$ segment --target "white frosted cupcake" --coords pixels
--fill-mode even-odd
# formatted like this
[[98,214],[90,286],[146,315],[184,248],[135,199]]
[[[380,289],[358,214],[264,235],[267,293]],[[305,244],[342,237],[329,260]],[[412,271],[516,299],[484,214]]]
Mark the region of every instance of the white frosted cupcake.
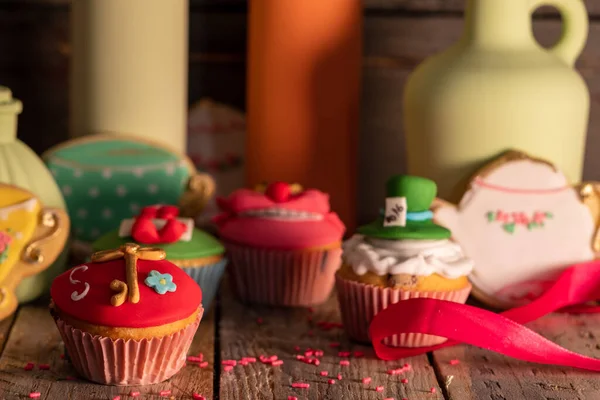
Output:
[[[468,297],[471,287],[467,277],[472,271],[474,262],[465,256],[460,246],[450,240],[450,231],[433,223],[429,209],[436,194],[435,182],[422,178],[407,176],[395,176],[387,182],[386,213],[375,222],[359,228],[357,234],[343,244],[343,264],[336,277],[339,301],[345,328],[349,336],[357,341],[369,342],[368,328],[371,321],[376,314],[391,304],[411,298],[433,298],[464,303]],[[441,343],[447,339],[429,335],[410,333],[395,336],[388,340],[389,345],[408,347],[428,346]]]

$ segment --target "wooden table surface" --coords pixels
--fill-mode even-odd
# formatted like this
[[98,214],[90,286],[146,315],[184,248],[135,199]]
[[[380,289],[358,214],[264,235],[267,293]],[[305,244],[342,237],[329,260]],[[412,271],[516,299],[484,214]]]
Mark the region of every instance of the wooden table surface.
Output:
[[[288,400],[290,395],[302,399],[365,400],[369,399],[422,400],[446,399],[457,400],[572,400],[600,400],[600,375],[583,371],[524,363],[480,349],[463,345],[395,362],[377,360],[371,348],[350,342],[339,327],[331,323],[341,322],[334,295],[327,303],[312,309],[282,309],[244,306],[234,299],[224,284],[215,306],[204,316],[189,354],[198,356],[201,352],[209,365],[203,368],[191,362],[169,381],[157,385],[133,387],[112,387],[90,383],[76,378],[76,372],[63,357],[64,347],[44,300],[21,307],[13,317],[0,323],[0,400],[27,399],[32,392],[40,392],[40,399],[110,400],[118,396],[122,399],[194,399],[194,393],[210,400],[251,399]],[[548,338],[569,349],[600,358],[600,315],[579,316],[555,313],[534,323],[530,327]],[[255,357],[278,356],[284,364],[275,366],[258,362],[239,365],[242,357]],[[323,351],[319,365],[308,364],[296,358],[310,348]],[[386,372],[406,365],[410,365],[409,371],[392,376]],[[238,364],[227,372],[222,364],[223,360],[237,360]],[[309,389],[291,388],[294,382],[310,383]],[[351,352],[350,358],[340,357],[339,352]],[[342,359],[349,359],[349,366],[339,365]],[[29,362],[35,365],[31,371],[24,368]],[[363,378],[371,377],[371,383],[363,384]],[[140,392],[139,397],[129,396],[134,391]],[[160,391],[170,391],[169,395],[160,396]],[[320,371],[327,371],[329,376],[322,376]]]

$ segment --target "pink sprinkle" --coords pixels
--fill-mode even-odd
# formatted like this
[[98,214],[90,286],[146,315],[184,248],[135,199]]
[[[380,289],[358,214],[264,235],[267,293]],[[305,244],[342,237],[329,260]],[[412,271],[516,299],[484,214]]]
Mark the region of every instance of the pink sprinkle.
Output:
[[248,362],[244,360],[242,360],[238,363],[243,366],[247,366],[248,364]]
[[25,371],[29,371],[33,370],[34,366],[34,364],[30,362],[29,362],[25,365],[24,369]]
[[278,360],[274,361],[270,364],[273,366],[279,366],[283,364],[284,363],[283,360]]
[[121,396],[117,395],[119,396],[112,397],[114,398],[111,400],[121,400]]
[[224,360],[220,363],[223,365],[230,366],[236,366],[237,364],[236,360]]
[[335,380],[333,379],[329,379],[328,382],[328,384],[333,385],[331,384],[335,384]]
[[305,351],[304,355],[307,357],[313,356],[314,352],[314,351],[310,349],[306,351]]
[[430,389],[430,393],[434,394],[435,392],[436,394],[436,389],[437,388],[433,387]]
[[342,374],[338,374],[337,377],[338,380],[342,380]]
[[348,366],[350,365],[350,361],[346,360],[341,360],[339,363],[340,366]]
[[291,387],[296,388],[308,389],[310,386],[310,384],[306,383],[302,383],[298,382],[296,383],[292,383]]
[[355,351],[354,353],[354,357],[359,358],[364,357],[364,353],[360,351]]
[[388,370],[387,373],[389,375],[396,375],[400,373],[400,369],[394,369],[392,370]]
[[138,391],[131,391],[129,395],[129,396],[133,397],[137,397],[140,396],[140,392]]
[[253,363],[257,361],[258,360],[254,357],[244,357],[243,356],[242,361],[245,361],[249,363]]
[[193,393],[192,397],[193,397],[194,400],[205,400],[207,399],[203,396],[197,393]]
[[50,369],[50,365],[46,364],[38,364],[38,368],[41,370],[48,370]]
[[288,396],[288,400],[298,400],[298,398],[294,396]]
[[340,343],[338,342],[333,342],[329,344],[329,347],[333,348],[340,347]]
[[405,383],[404,384],[408,383],[408,379],[405,378],[401,380],[401,383]]
[[229,365],[226,366],[222,369],[226,372],[230,372],[229,371],[233,370],[233,366]]
[[199,357],[203,362],[204,358],[204,354],[203,353],[199,353],[198,355],[198,359]]
[[338,356],[341,357],[350,357],[351,353],[352,352],[346,351],[340,351],[339,353],[338,351]]
[[386,398],[383,400],[396,400],[393,398]]
[[259,324],[263,324],[264,321],[262,317],[261,319],[260,317],[256,319],[256,322]]
[[165,397],[171,395],[171,390],[163,390],[159,392],[159,395]]
[[407,363],[405,364],[404,364],[403,368],[406,370],[411,370],[411,365]]
[[320,371],[320,375],[323,376],[328,376],[329,372],[328,374],[328,371]]
[[378,386],[374,389],[378,392],[382,392],[384,391],[384,387],[382,386]]
[[269,357],[269,361],[274,361],[278,360],[278,356],[274,355],[271,355],[273,356]]
[[203,357],[189,356],[187,356],[186,359],[187,361],[192,362],[203,362]]
[[324,354],[323,350],[315,350],[314,356],[315,355],[317,357],[322,357]]
[[457,359],[453,359],[449,361],[449,364],[452,365],[456,365],[460,363],[461,362]]
[[362,383],[364,384],[367,384],[371,383],[372,379],[371,377],[366,377],[362,379]]
[[296,355],[296,359],[299,360],[303,361],[304,359],[305,361],[306,357],[302,355]]
[[29,394],[29,398],[39,398],[41,395],[41,393],[39,392],[32,392]]
[[320,360],[319,360],[315,358],[316,359],[311,359],[311,362],[310,363],[316,366],[319,366],[320,364]]
[[297,353],[298,352],[302,349],[298,346],[295,346],[294,349]]
[[202,362],[197,365],[201,368],[205,368],[207,367],[209,363],[205,361],[206,362]]

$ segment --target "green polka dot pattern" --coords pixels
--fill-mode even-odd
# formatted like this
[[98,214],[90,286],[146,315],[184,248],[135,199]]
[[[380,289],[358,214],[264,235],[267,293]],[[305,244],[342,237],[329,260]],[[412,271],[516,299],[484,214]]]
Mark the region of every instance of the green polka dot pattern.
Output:
[[71,220],[74,237],[85,242],[92,242],[104,234],[118,228],[122,220],[136,215],[145,206],[157,204],[177,204],[184,190],[191,171],[184,157],[165,149],[147,143],[115,138],[111,139],[102,138],[97,141],[87,139],[84,141],[76,140],[47,154],[45,160],[60,188],[65,199]]

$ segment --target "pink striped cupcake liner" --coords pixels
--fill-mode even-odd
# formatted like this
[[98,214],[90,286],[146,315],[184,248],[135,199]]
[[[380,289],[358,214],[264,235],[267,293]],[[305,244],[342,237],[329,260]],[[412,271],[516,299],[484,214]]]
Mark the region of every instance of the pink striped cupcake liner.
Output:
[[230,263],[228,267],[230,274],[233,291],[241,301],[249,303],[288,306],[309,306],[326,302],[333,288],[335,281],[335,273],[341,265],[341,248],[325,250],[285,251],[261,249],[239,246],[229,243],[225,243]]
[[165,337],[139,340],[115,340],[106,337],[96,336],[75,328],[68,324],[63,320],[55,316],[55,321],[61,335],[71,363],[78,373],[83,377],[91,381],[107,385],[143,385],[159,383],[168,379],[179,371],[185,364],[187,354],[202,317],[203,309],[201,309],[197,320],[181,330]]
[[[415,298],[430,298],[450,301],[460,303],[465,303],[471,291],[471,284],[461,290],[449,291],[435,291],[429,292],[407,291],[389,288],[384,288],[344,279],[336,275],[336,285],[343,324],[348,336],[357,341],[361,342],[370,343],[368,330],[370,323],[376,314],[391,305],[400,301]],[[446,338],[418,333],[397,334],[384,340],[385,345],[397,347],[419,347],[436,345],[445,342]]]

